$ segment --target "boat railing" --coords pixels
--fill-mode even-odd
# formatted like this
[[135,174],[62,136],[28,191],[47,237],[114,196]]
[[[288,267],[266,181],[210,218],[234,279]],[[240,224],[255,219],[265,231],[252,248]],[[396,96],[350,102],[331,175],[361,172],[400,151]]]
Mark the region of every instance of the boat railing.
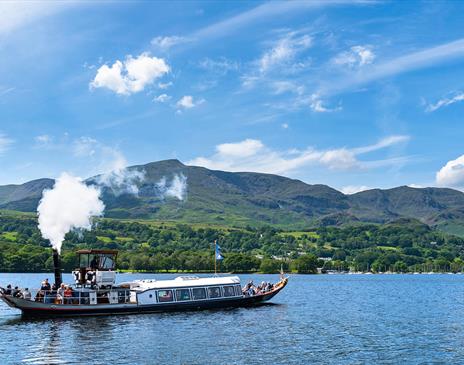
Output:
[[[71,297],[58,294],[57,291],[49,291],[37,289],[38,290],[31,290],[31,301],[39,302],[49,304],[60,304],[79,305],[102,304],[125,304],[130,302],[130,290],[125,289],[123,290],[110,290],[112,289],[93,291],[89,291],[73,290]],[[91,301],[93,297],[95,301]]]

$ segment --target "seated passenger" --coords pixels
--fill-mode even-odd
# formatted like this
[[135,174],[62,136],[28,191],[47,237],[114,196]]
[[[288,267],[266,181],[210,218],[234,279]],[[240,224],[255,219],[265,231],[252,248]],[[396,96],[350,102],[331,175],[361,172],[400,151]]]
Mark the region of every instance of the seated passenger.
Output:
[[16,286],[12,291],[12,296],[15,297],[20,297],[21,293],[21,291],[20,291],[18,286]]
[[11,284],[8,284],[6,290],[4,292],[5,295],[11,295],[12,291],[12,289]]
[[63,303],[65,290],[66,290],[66,287],[64,283],[62,283],[60,287],[57,291],[57,294],[56,299],[57,299],[62,303]]
[[70,286],[66,286],[66,287],[63,294],[65,299],[65,301],[67,304],[71,304],[72,303],[73,291],[71,287]]
[[21,297],[24,299],[29,300],[31,300],[31,293],[28,288],[25,288],[21,293]]

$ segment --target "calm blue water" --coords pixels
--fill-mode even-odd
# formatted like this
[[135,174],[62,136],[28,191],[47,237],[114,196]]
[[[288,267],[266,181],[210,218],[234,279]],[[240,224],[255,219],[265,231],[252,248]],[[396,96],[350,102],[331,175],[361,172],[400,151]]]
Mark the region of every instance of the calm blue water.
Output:
[[[288,287],[272,300],[275,304],[256,308],[179,313],[134,315],[54,320],[22,320],[16,311],[0,303],[0,364],[63,364],[74,363],[103,364],[117,363],[132,364],[332,364],[451,364],[464,363],[464,275],[329,275],[307,276],[292,275]],[[35,288],[45,274],[0,274],[0,285],[4,286],[11,282]],[[120,280],[126,281],[142,277],[168,278],[174,275],[120,275]],[[256,281],[278,279],[278,275],[251,275]],[[251,276],[242,275],[242,283]]]

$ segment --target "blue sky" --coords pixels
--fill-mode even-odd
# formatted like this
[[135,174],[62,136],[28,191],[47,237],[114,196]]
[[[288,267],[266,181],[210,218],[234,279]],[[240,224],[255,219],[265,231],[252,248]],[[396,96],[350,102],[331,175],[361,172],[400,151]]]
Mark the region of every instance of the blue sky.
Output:
[[317,1],[308,2],[174,2],[82,2],[0,3],[0,42],[0,184],[19,183],[42,177],[56,177],[63,171],[85,177],[125,166],[178,157],[184,163],[231,171],[256,171],[281,174],[313,184],[324,183],[348,193],[375,187],[387,188],[402,185],[464,188],[464,128],[462,124],[464,105],[464,8],[463,2]]

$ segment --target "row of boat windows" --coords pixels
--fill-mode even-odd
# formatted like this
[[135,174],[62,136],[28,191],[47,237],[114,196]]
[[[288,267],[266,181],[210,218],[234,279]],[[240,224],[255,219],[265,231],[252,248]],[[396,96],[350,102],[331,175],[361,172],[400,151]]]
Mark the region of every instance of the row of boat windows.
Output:
[[[225,297],[229,297],[238,296],[242,295],[242,291],[240,285],[233,286],[218,286],[195,288],[171,289],[157,290],[157,301],[162,303],[167,302],[179,301],[202,300],[209,298],[211,299]],[[149,293],[149,298],[153,298],[153,295]]]

